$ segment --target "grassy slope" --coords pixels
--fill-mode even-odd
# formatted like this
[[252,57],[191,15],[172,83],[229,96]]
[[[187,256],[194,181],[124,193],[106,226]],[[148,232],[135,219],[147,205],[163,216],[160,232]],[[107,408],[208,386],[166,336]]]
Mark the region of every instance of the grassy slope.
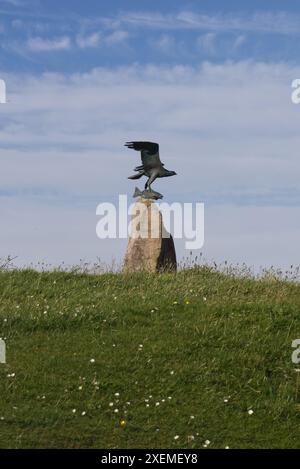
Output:
[[[291,360],[291,341],[300,336],[300,286],[285,282],[236,279],[203,268],[184,271],[178,274],[124,276],[113,274],[94,276],[59,273],[38,273],[31,271],[0,273],[0,335],[7,341],[7,364],[0,367],[0,447],[136,448],[201,447],[206,439],[211,441],[210,447],[223,448],[300,447],[300,403],[297,394],[297,374]],[[120,428],[120,419],[126,419],[126,428]]]

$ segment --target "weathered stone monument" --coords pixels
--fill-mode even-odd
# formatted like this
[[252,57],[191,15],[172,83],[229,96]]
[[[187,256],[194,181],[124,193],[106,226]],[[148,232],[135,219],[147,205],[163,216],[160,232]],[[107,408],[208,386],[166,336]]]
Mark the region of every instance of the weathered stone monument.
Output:
[[145,199],[141,197],[134,206],[133,211],[131,225],[131,232],[124,261],[123,272],[133,272],[146,271],[150,272],[171,271],[175,271],[177,267],[175,248],[173,238],[166,230],[163,223],[163,217],[157,206],[153,200]]
[[158,144],[150,142],[130,142],[126,144],[127,147],[141,152],[142,165],[135,168],[136,174],[128,178],[131,179],[138,179],[144,175],[148,177],[144,192],[136,188],[133,196],[138,198],[133,208],[131,216],[131,230],[123,267],[124,272],[135,272],[146,271],[150,272],[171,271],[175,271],[177,267],[175,248],[173,238],[165,229],[162,215],[155,201],[164,197],[151,189],[151,184],[157,178],[166,177],[176,175],[174,171],[166,170],[160,160]]

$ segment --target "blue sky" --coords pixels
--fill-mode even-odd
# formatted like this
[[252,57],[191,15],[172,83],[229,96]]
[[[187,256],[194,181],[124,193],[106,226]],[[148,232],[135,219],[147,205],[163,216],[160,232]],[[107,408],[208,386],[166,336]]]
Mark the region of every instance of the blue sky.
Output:
[[106,2],[94,0],[81,1],[4,0],[0,1],[1,32],[1,68],[10,71],[29,71],[36,73],[47,71],[87,71],[94,67],[136,63],[175,64],[179,62],[185,64],[193,64],[197,61],[209,60],[216,62],[247,59],[270,61],[298,61],[298,51],[295,45],[300,33],[300,8],[295,1],[254,1],[250,2],[190,1],[184,2],[167,0],[160,2],[138,1],[116,1]]
[[[45,260],[56,265],[63,261],[74,264],[81,258],[92,260],[99,256],[109,263],[114,256],[120,261],[125,249],[124,242],[102,242],[95,237],[96,205],[102,201],[116,200],[118,192],[131,195],[134,186],[126,178],[139,160],[122,146],[125,141],[139,139],[159,141],[162,160],[180,175],[165,182],[156,182],[154,189],[163,192],[167,201],[202,201],[206,207],[206,238],[203,255],[210,260],[248,263],[254,266],[300,264],[298,241],[300,234],[299,144],[299,107],[291,102],[291,81],[300,77],[299,53],[297,46],[300,34],[300,5],[293,1],[141,1],[84,1],[0,0],[0,77],[6,80],[9,103],[0,106],[0,214],[2,222],[0,233],[0,258],[10,254],[17,257],[19,265]],[[179,257],[186,254],[181,243],[177,242]]]

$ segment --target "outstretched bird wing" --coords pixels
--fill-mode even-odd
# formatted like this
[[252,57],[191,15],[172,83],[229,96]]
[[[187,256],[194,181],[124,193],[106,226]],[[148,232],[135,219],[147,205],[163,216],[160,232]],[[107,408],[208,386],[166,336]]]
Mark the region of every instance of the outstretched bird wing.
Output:
[[160,161],[159,152],[159,145],[156,143],[135,141],[137,142],[128,142],[124,145],[128,147],[128,148],[136,150],[141,152],[142,167],[135,168],[138,170],[147,170],[164,166]]

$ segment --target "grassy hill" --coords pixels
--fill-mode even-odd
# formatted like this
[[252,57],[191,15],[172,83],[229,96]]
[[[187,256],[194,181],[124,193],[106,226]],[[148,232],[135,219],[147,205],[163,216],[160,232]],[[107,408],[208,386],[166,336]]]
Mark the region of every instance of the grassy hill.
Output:
[[0,364],[0,448],[203,448],[300,448],[299,424],[300,418],[299,374],[291,360],[291,342],[300,336],[300,285],[275,279],[257,280],[226,275],[203,267],[190,269],[174,274],[148,275],[103,274],[99,276],[58,272],[13,271],[0,273],[0,337],[5,338],[7,347],[7,365]]

